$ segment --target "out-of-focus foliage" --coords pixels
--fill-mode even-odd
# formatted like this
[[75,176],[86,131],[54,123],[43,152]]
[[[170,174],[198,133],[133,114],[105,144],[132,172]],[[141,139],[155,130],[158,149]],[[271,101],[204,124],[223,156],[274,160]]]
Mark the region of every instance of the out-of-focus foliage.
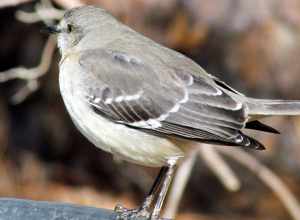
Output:
[[[129,0],[125,1],[113,0],[86,0],[80,2],[97,4],[107,9],[128,25],[160,43],[178,50],[193,59],[210,72],[247,95],[264,98],[300,99],[300,62],[298,61],[300,53],[300,0],[294,0],[239,0]],[[150,186],[156,170],[146,169],[132,165],[115,163],[108,154],[96,149],[76,130],[66,112],[58,91],[58,68],[59,54],[56,53],[49,73],[41,79],[42,88],[20,105],[14,106],[9,104],[9,97],[23,82],[17,81],[2,84],[0,88],[0,195],[48,200],[65,201],[109,208],[120,202],[132,207],[139,203]],[[243,182],[242,191],[233,194],[225,191],[217,180],[199,160],[195,168],[182,202],[180,219],[286,219],[290,218],[279,201],[251,174],[233,163]],[[38,63],[46,36],[39,32],[42,24],[27,25],[17,21],[14,17],[16,10],[33,10],[34,4],[30,3],[16,7],[0,9],[0,71],[20,65],[31,67]],[[300,118],[267,118],[263,120],[283,132],[280,136],[252,133],[267,146],[268,150],[257,155],[287,182],[293,192],[300,197],[299,181],[300,157]]]

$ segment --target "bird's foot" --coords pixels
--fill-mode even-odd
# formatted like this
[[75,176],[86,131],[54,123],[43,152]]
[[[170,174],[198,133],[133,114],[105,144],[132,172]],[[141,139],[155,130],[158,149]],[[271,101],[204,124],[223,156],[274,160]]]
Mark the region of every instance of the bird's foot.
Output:
[[125,208],[121,205],[117,205],[114,210],[117,214],[116,220],[127,220],[142,219],[147,220],[151,218],[151,214],[146,207],[139,208],[135,209],[129,209]]

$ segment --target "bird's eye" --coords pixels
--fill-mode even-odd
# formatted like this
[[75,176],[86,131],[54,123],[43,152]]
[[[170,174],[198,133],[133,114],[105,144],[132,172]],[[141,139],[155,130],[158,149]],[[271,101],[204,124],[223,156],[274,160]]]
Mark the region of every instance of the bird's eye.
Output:
[[68,24],[67,27],[67,32],[70,33],[74,30],[74,26],[70,24]]

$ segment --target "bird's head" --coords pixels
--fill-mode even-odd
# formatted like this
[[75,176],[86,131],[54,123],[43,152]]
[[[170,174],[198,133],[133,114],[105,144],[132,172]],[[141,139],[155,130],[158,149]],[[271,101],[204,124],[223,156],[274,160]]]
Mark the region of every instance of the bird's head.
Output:
[[[62,54],[77,46],[91,31],[95,37],[101,38],[101,30],[104,31],[104,26],[108,26],[109,24],[114,22],[116,20],[112,16],[103,9],[93,6],[81,6],[83,7],[74,8],[70,10],[66,11],[63,17],[57,25],[49,26],[45,29],[50,33],[57,34],[58,40],[58,46]],[[90,41],[91,45],[94,41]],[[97,37],[97,33],[100,34]]]

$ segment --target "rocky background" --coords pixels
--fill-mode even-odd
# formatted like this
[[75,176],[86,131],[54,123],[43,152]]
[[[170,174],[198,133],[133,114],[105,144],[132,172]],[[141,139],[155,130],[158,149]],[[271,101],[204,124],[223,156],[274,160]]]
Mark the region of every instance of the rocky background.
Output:
[[[78,4],[96,4],[105,8],[131,27],[151,38],[192,58],[209,72],[217,76],[238,90],[250,96],[265,98],[300,99],[300,0],[250,0],[123,0],[94,0],[70,1],[56,0],[54,3],[57,8],[68,8]],[[130,207],[138,206],[147,192],[158,170],[115,162],[111,156],[95,148],[75,129],[63,105],[58,88],[58,72],[59,52],[55,52],[49,72],[39,79],[40,88],[19,105],[12,104],[11,97],[25,84],[23,80],[14,80],[0,84],[0,196],[69,202],[112,209],[118,202]],[[228,192],[199,156],[196,163],[181,202],[177,219],[183,220],[262,219],[283,220],[292,219],[282,203],[278,199],[254,174],[230,159],[226,160],[237,174],[242,184],[238,192]],[[35,10],[36,1],[23,0],[21,5],[17,3],[22,1],[3,1],[0,10],[0,72],[17,66],[34,67],[39,63],[44,45],[48,36],[39,32],[44,22],[27,24],[16,19],[16,12],[23,11],[31,12]],[[263,121],[281,131],[281,135],[276,135],[252,133],[268,147],[264,152],[249,152],[278,175],[296,197],[300,199],[300,145],[300,117],[265,118]]]

